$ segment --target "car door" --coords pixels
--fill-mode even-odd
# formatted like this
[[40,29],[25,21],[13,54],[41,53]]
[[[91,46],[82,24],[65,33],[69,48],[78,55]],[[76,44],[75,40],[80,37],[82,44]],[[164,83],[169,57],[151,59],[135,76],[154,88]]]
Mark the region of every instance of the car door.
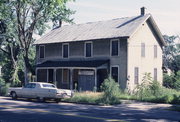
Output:
[[22,90],[23,97],[32,98],[36,97],[35,96],[35,94],[34,90],[36,86],[36,84],[34,83],[30,83],[26,85]]

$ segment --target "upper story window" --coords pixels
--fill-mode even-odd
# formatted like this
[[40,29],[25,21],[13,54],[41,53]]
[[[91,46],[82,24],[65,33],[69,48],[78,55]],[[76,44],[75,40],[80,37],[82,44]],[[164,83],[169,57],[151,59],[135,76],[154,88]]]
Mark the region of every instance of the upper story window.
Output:
[[68,58],[69,56],[69,44],[63,44],[62,52],[63,54],[63,58]]
[[137,84],[139,83],[139,69],[140,68],[136,67],[134,69],[134,83]]
[[119,54],[119,49],[118,51],[119,47],[118,49],[119,45],[119,39],[114,39],[112,40],[111,41],[111,56],[118,56]]
[[157,68],[154,68],[154,80],[157,81]]
[[44,45],[40,45],[39,48],[39,58],[44,58],[45,56],[45,46]]
[[157,45],[154,45],[154,58],[157,58]]
[[118,73],[119,75],[118,67],[117,66],[113,66],[112,68],[111,66],[111,74],[112,78],[116,81],[114,82],[118,82],[118,75],[119,77]]
[[92,51],[93,47],[92,49],[93,45],[92,47],[92,42],[86,42],[85,45],[85,57],[92,57]]
[[141,43],[141,57],[145,57],[145,43]]

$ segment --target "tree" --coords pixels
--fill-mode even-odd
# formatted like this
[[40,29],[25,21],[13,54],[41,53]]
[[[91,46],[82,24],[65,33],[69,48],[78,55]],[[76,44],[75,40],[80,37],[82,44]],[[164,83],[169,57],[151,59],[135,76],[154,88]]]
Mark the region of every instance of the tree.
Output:
[[164,39],[166,42],[167,46],[164,47],[163,54],[163,65],[165,68],[169,68],[172,72],[176,74],[180,69],[180,44],[177,44],[173,41],[176,39],[180,39],[180,37],[178,36],[170,36],[164,35]]
[[68,22],[72,22],[73,20],[74,19],[70,19],[70,15],[74,13],[74,11],[72,11],[66,7],[66,3],[70,0],[4,0],[0,2],[0,19],[5,21],[7,28],[8,36],[5,37],[9,37],[16,42],[17,48],[19,45],[19,50],[21,50],[22,57],[23,57],[25,72],[25,84],[26,82],[27,84],[28,80],[27,74],[30,72],[34,74],[34,71],[32,65],[30,64],[29,53],[31,47],[34,40],[33,35],[33,34],[37,34],[41,35],[44,33],[48,26],[48,22],[53,22],[53,26],[55,27],[56,26],[63,21]]

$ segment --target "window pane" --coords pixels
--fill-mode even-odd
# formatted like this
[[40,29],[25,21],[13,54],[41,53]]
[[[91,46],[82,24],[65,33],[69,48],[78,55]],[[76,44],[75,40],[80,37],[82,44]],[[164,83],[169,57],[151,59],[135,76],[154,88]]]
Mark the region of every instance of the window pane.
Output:
[[69,82],[69,70],[67,69],[63,69],[63,82]]
[[92,46],[91,48],[92,44],[90,43],[86,43],[86,57],[91,57],[92,56],[91,52],[93,52],[91,50]]
[[157,45],[154,45],[154,58],[157,58]]
[[68,58],[68,52],[69,54],[68,49],[68,45],[63,45],[63,58]]
[[111,50],[111,55],[113,56],[117,56],[118,54],[118,41],[112,41],[112,43],[111,47],[112,45]]
[[118,67],[112,67],[111,69],[111,73],[112,77],[115,81],[116,82],[118,82]]
[[154,80],[158,81],[157,80],[157,68],[154,68]]
[[44,50],[44,46],[40,46],[40,58],[44,58],[45,55],[44,52],[45,54]]
[[139,71],[138,67],[135,67],[134,72],[134,83],[137,84],[138,84],[139,80]]
[[141,57],[145,57],[145,43],[141,43]]

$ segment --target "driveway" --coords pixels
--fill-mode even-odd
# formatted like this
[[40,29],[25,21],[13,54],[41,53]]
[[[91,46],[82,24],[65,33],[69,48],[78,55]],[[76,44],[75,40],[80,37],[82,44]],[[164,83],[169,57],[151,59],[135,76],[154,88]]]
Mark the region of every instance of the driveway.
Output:
[[29,102],[29,101],[23,99],[17,100],[11,100],[11,98],[7,97],[0,97],[0,122],[57,122],[55,121],[62,122],[90,122],[117,121],[148,122],[159,122],[180,121],[180,112],[173,111],[167,110],[173,105],[167,104],[158,104],[139,102],[128,103],[124,103],[119,105],[109,106],[86,105],[81,104],[63,103],[55,103],[51,102],[45,103],[40,103],[33,101]]

